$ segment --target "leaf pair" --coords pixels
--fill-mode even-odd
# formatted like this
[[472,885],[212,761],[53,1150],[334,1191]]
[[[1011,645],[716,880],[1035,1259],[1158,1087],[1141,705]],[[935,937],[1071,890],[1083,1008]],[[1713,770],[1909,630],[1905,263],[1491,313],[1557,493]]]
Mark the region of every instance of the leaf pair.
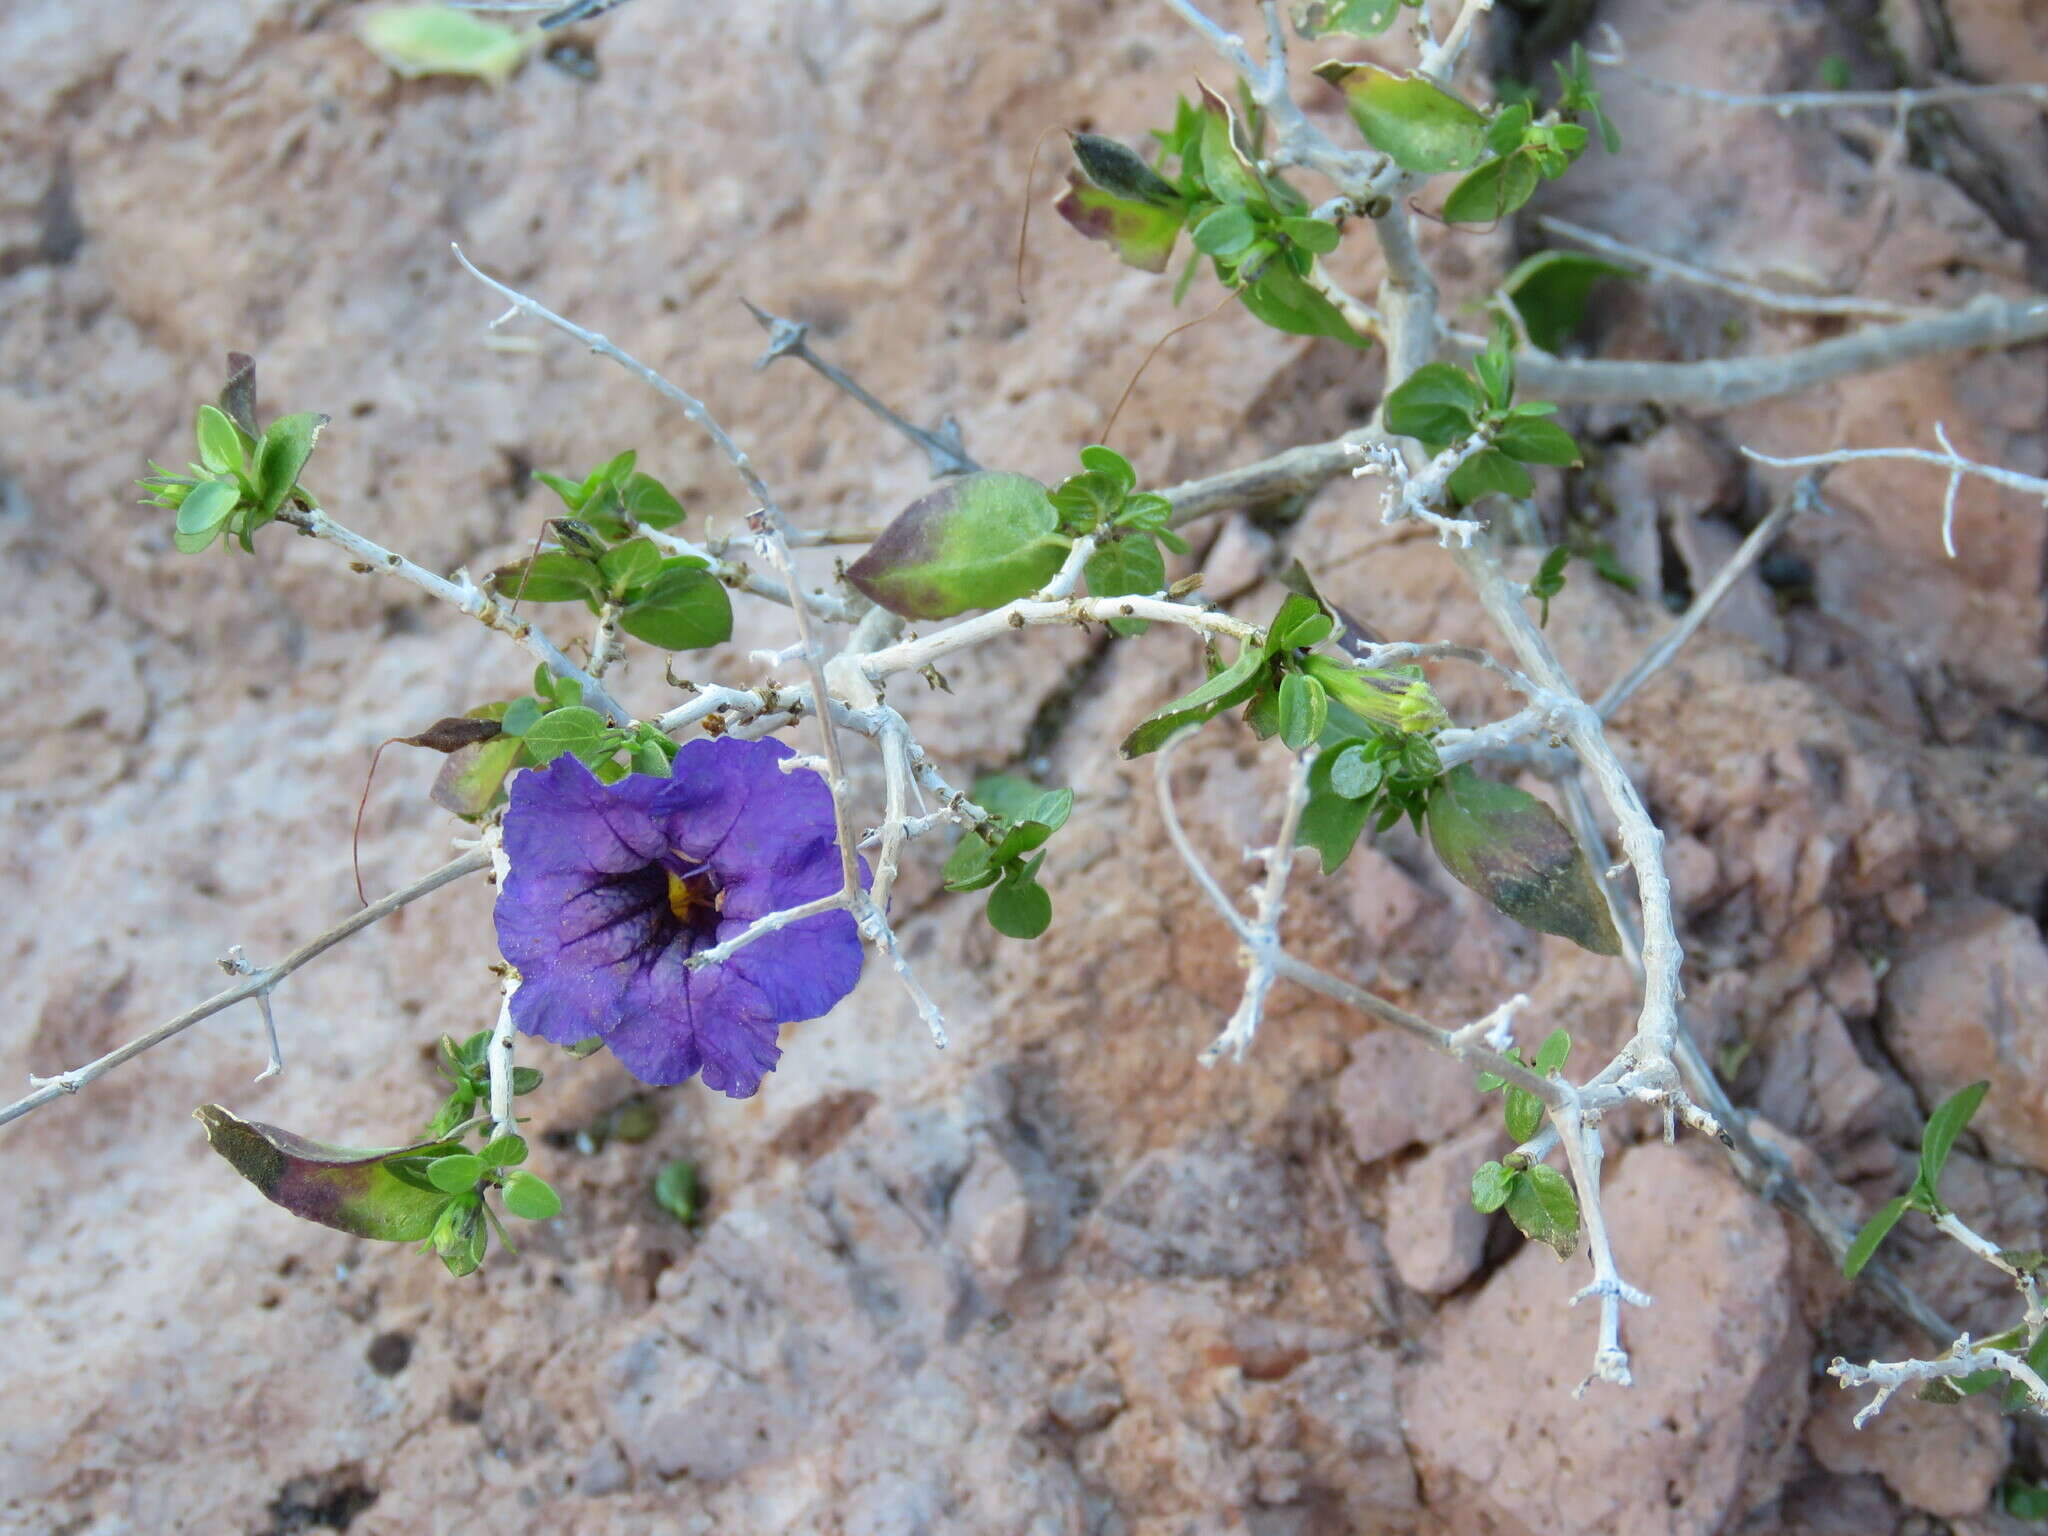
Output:
[[569,513],[604,539],[615,541],[629,538],[639,528],[667,529],[684,520],[684,508],[659,480],[637,468],[637,451],[627,450],[589,472],[580,483],[551,473],[537,472],[533,478],[555,492]]
[[706,561],[694,556],[664,556],[650,540],[637,536],[593,555],[567,546],[552,548],[499,569],[490,578],[495,589],[511,602],[582,601],[594,614],[607,604],[617,606],[619,628],[632,637],[671,652],[710,647],[731,638],[732,613],[729,595]]
[[1007,937],[1029,940],[1039,937],[1051,923],[1051,898],[1037,878],[1045,857],[1041,846],[1069,819],[1074,798],[1072,789],[1045,790],[1025,779],[1010,775],[991,775],[976,781],[972,798],[992,813],[991,820],[962,834],[944,868],[945,888],[959,893],[992,887],[986,911],[991,926]]
[[1473,1207],[1485,1214],[1505,1208],[1512,1222],[1527,1238],[1549,1245],[1562,1261],[1575,1253],[1579,1236],[1579,1209],[1569,1181],[1561,1173],[1545,1164],[1514,1166],[1512,1158],[1509,1163],[1488,1161],[1475,1172],[1472,1182]]

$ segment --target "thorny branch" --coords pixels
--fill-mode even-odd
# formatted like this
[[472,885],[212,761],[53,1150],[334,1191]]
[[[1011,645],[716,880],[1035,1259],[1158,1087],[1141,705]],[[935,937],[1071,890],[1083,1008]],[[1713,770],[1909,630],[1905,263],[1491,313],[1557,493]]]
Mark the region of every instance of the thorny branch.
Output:
[[589,705],[621,726],[632,718],[593,675],[572,663],[533,623],[519,618],[475,586],[465,570],[453,581],[443,578],[341,525],[322,509],[301,510],[288,506],[279,511],[278,518],[311,537],[336,544],[355,557],[351,568],[405,579],[490,628],[506,634],[557,675],[578,682]]
[[1911,447],[1841,450],[1826,453],[1778,458],[1745,447],[1742,452],[1752,460],[1777,468],[1823,469],[1858,461],[1896,461],[1926,463],[1950,470],[1943,500],[1942,532],[1945,552],[1953,560],[1958,554],[1954,539],[1955,510],[1961,484],[1965,476],[1980,478],[2039,498],[2048,509],[2048,480],[1972,460],[1959,454],[1950,442],[1944,423],[1936,422],[1934,433],[1944,452],[1939,454]]
[[211,1016],[250,998],[266,998],[284,978],[336,945],[380,921],[411,902],[455,880],[488,867],[492,859],[488,849],[479,846],[419,880],[372,903],[297,948],[275,964],[249,971],[245,979],[94,1061],[48,1078],[34,1079],[35,1091],[0,1109],[0,1124],[4,1124],[62,1096],[73,1094],[102,1075]]

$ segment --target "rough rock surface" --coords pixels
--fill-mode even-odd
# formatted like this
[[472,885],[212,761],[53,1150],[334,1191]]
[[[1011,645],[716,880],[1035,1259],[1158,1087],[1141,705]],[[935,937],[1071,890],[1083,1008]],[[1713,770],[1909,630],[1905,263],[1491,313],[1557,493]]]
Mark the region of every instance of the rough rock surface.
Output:
[[1885,1042],[1930,1107],[1968,1084],[1982,1079],[2011,1088],[1989,1096],[1972,1126],[1997,1156],[2039,1168],[2048,1168],[2048,992],[2048,952],[2039,925],[1990,901],[1972,899],[1938,905],[1921,920],[1909,947],[1885,982],[1882,1027]]
[[1581,1341],[1567,1341],[1536,1322],[1550,1309],[1566,1305],[1585,1277],[1537,1245],[1527,1245],[1470,1297],[1445,1305],[1423,1340],[1423,1358],[1402,1375],[1402,1402],[1428,1513],[1424,1529],[1522,1534],[1562,1529],[1588,1533],[1713,1533],[1776,1498],[1791,1466],[1791,1437],[1804,1414],[1808,1345],[1792,1294],[1789,1246],[1782,1224],[1706,1156],[1648,1145],[1636,1149],[1610,1174],[1607,1201],[1622,1266],[1652,1298],[1653,1331],[1638,1324],[1631,1393],[1570,1394],[1589,1369]]
[[[1195,1065],[1238,995],[1234,947],[1165,845],[1148,768],[1112,756],[1128,723],[1200,676],[1185,637],[1036,632],[896,698],[955,778],[1024,761],[1081,796],[1046,868],[1060,919],[1037,947],[1000,940],[920,855],[899,892],[907,949],[954,1024],[940,1056],[879,967],[833,1016],[787,1031],[785,1063],[753,1102],[664,1094],[650,1139],[590,1138],[636,1090],[607,1060],[548,1060],[530,1131],[566,1212],[462,1285],[417,1257],[292,1223],[223,1171],[186,1114],[205,1100],[341,1142],[387,1143],[432,1104],[431,1041],[490,1020],[488,889],[453,887],[292,979],[277,998],[289,1070],[258,1087],[259,1021],[234,1012],[7,1129],[0,1528],[32,1534],[352,1531],[1245,1533],[1924,1530],[1929,1512],[1968,1522],[2006,1463],[1999,1426],[1953,1419],[1935,1478],[1911,1426],[1853,1438],[1812,1357],[1920,1349],[1697,1146],[1617,1148],[1609,1207],[1625,1274],[1657,1299],[1625,1320],[1638,1386],[1567,1395],[1590,1364],[1595,1317],[1563,1302],[1586,1278],[1460,1205],[1459,1174],[1498,1150],[1494,1100],[1331,1005],[1282,989],[1242,1066]],[[1085,124],[1135,141],[1214,60],[1157,6],[788,0],[734,8],[639,0],[584,31],[596,77],[534,59],[504,88],[392,77],[330,0],[21,0],[0,9],[0,812],[0,949],[13,984],[0,1058],[10,1082],[102,1053],[212,989],[227,945],[272,957],[351,910],[349,826],[373,744],[519,686],[528,666],[493,637],[303,541],[266,535],[255,558],[178,559],[128,483],[148,456],[175,462],[229,347],[257,352],[266,408],[328,411],[314,479],[336,515],[437,569],[486,569],[530,542],[551,501],[532,470],[578,471],[633,443],[711,532],[747,512],[727,467],[652,394],[554,337],[492,341],[493,304],[444,255],[448,240],[702,391],[807,527],[871,527],[925,487],[922,458],[791,363],[751,372],[762,339],[738,297],[811,321],[817,345],[918,421],[956,414],[982,458],[1046,477],[1064,471],[1174,312],[1165,287],[1036,220],[1021,310],[1008,275],[1023,166],[1043,127]],[[1979,1070],[2002,1081],[1943,1187],[1980,1230],[2035,1242],[2044,1222],[2036,1009],[1986,979],[2033,975],[2048,847],[2040,509],[1980,486],[1963,491],[1954,563],[1939,548],[1940,474],[1887,467],[1831,477],[1832,518],[1807,519],[1613,731],[1672,844],[1693,1023],[1738,1100],[1865,1209],[1903,1188],[1926,1103]],[[1962,128],[2008,156],[1982,176],[1882,158],[1815,119],[1744,118],[1612,80],[1625,146],[1545,190],[1551,210],[1755,281],[1947,306],[2048,271],[2038,232],[1992,194],[2038,185],[2040,123],[2001,108]],[[1631,597],[1575,565],[1548,632],[1590,695],[1620,675],[1769,500],[1734,452],[1931,441],[2043,472],[2040,349],[1932,360],[1714,419],[1616,409],[1572,414],[1590,471],[1542,485],[1546,526],[1605,535],[1645,584]],[[1296,903],[1295,947],[1446,1023],[1521,991],[1592,1060],[1634,1016],[1622,969],[1513,929],[1397,831]],[[1364,419],[1381,365],[1224,316],[1175,338],[1135,391],[1116,433],[1149,485],[1225,468]],[[1493,643],[1432,541],[1379,526],[1371,483],[1343,481],[1288,526],[1262,512],[1215,529],[1211,593],[1262,616],[1289,558],[1389,635]],[[1816,5],[1618,0],[1599,9],[1646,71],[1724,89],[1803,87],[1831,50],[1877,69],[1861,36]],[[1833,323],[1750,311],[1724,295],[1653,282],[1601,292],[1590,340],[1612,355],[1696,358],[1791,349]],[[1276,754],[1219,725],[1175,769],[1182,812],[1227,887],[1269,831]],[[423,798],[433,765],[393,750],[363,823],[367,882],[388,889],[446,857],[449,825]],[[2025,73],[2027,8],[1953,0],[1954,43],[1901,41],[1917,67]],[[2011,1296],[1950,1246],[1900,1231],[1903,1272],[1977,1332],[2010,1317]],[[1452,306],[1483,297],[1534,231],[1423,227]],[[705,1223],[684,1229],[648,1193],[670,1159],[701,1166]],[[1491,685],[1458,668],[1438,680],[1463,721],[1503,713]],[[699,674],[750,677],[748,651],[790,638],[765,615]],[[620,686],[643,709],[674,698],[644,659]],[[1353,240],[1335,264],[1356,292],[1378,280]]]

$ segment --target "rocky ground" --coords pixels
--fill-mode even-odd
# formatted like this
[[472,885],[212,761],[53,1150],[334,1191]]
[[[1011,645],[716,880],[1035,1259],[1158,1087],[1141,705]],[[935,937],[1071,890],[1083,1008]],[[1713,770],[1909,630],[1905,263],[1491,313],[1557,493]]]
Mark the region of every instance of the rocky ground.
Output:
[[[1504,1141],[1465,1077],[1320,1002],[1283,992],[1243,1067],[1194,1064],[1236,996],[1233,954],[1162,838],[1148,778],[1110,745],[1200,668],[1186,638],[1034,634],[948,669],[952,691],[906,705],[931,751],[959,775],[1029,761],[1080,795],[1047,869],[1060,918],[1038,946],[999,940],[920,856],[899,899],[908,949],[955,1025],[941,1056],[879,970],[831,1017],[788,1031],[784,1064],[752,1102],[667,1093],[649,1140],[575,1149],[635,1088],[608,1060],[553,1061],[532,1109],[566,1213],[476,1278],[284,1218],[208,1153],[188,1110],[204,1100],[340,1142],[389,1143],[431,1107],[430,1043],[490,1020],[488,889],[453,887],[291,981],[278,996],[289,1070],[258,1087],[259,1021],[237,1011],[6,1131],[0,1525],[23,1532],[1127,1533],[1999,1533],[1992,1492],[2039,1453],[1986,1406],[1899,1405],[1862,1433],[1816,1363],[1925,1345],[1840,1282],[1812,1238],[1740,1187],[1713,1146],[1623,1127],[1607,1196],[1624,1270],[1657,1301],[1628,1320],[1638,1385],[1577,1398],[1595,1320],[1562,1304],[1581,1276],[1469,1210],[1466,1180]],[[921,459],[790,363],[764,374],[740,295],[814,323],[820,346],[917,418],[955,414],[985,461],[1055,477],[1174,315],[1164,286],[1037,222],[1020,307],[1010,269],[1025,162],[1041,129],[1082,124],[1135,141],[1214,60],[1154,4],[640,0],[584,33],[596,74],[535,59],[506,87],[396,79],[359,46],[334,0],[24,1],[0,14],[0,634],[1,951],[12,982],[0,1057],[8,1082],[96,1055],[213,988],[228,943],[269,957],[349,911],[348,831],[371,745],[516,686],[525,669],[496,638],[277,533],[251,559],[179,559],[128,485],[146,457],[173,460],[230,347],[257,353],[268,407],[331,413],[312,477],[335,515],[436,568],[487,567],[532,538],[550,500],[531,470],[579,471],[630,444],[712,528],[745,513],[728,471],[660,400],[551,336],[522,351],[486,342],[493,305],[448,259],[447,241],[703,391],[806,526],[872,526],[924,487]],[[1903,1188],[1925,1108],[1977,1075],[1998,1083],[1946,1187],[1963,1214],[2013,1246],[2038,1242],[2048,1209],[2044,540],[2041,509],[1971,488],[1942,558],[1939,475],[1886,466],[1832,478],[1833,517],[1805,520],[1614,732],[1672,843],[1694,1017],[1734,1090],[1856,1214]],[[1549,195],[1551,211],[1761,282],[1945,305],[2048,277],[2041,117],[2010,107],[1942,121],[1901,158],[1827,122],[1730,111],[1613,82],[1623,155],[1586,161]],[[1955,439],[1966,452],[2042,474],[2048,380],[2040,349],[1919,364],[1707,420],[1633,408],[1576,414],[1590,472],[1542,487],[1547,515],[1593,518],[1642,582],[1636,595],[1575,575],[1550,628],[1589,693],[1619,675],[1766,504],[1734,453]],[[1294,942],[1436,1019],[1466,1019],[1517,988],[1588,1046],[1619,1040],[1632,1008],[1621,968],[1507,927],[1396,834],[1298,903]],[[2038,80],[2048,37],[2025,0],[1899,0],[1884,14],[1754,1],[1613,0],[1598,9],[1649,71],[1735,91],[1812,86],[1826,57]],[[1140,384],[1118,433],[1149,485],[1217,470],[1363,419],[1379,365],[1230,316],[1177,338]],[[1235,516],[1200,528],[1212,591],[1262,615],[1287,557],[1390,635],[1487,639],[1432,543],[1378,527],[1369,487],[1342,483],[1284,528]],[[1594,340],[1612,356],[1692,357],[1786,350],[1830,328],[1654,284],[1601,297]],[[1218,868],[1261,835],[1276,756],[1222,727],[1185,754],[1182,801]],[[364,826],[367,878],[389,888],[442,860],[451,826],[423,797],[432,766],[392,755]],[[1906,1233],[1908,1278],[1972,1329],[2010,1311],[1987,1272]],[[1453,303],[1483,295],[1534,231],[1425,229]],[[702,1166],[709,1207],[691,1232],[651,1200],[653,1172],[680,1156]],[[777,633],[771,616],[714,661],[727,679]],[[623,682],[645,708],[670,695],[644,661]],[[1466,717],[1494,702],[1452,674],[1446,694]]]

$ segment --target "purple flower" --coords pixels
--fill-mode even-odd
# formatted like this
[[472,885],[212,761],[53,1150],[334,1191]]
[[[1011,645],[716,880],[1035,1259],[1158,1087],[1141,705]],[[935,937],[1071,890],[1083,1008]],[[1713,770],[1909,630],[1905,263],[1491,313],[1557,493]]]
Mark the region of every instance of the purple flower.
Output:
[[598,1035],[633,1075],[651,1084],[675,1084],[701,1072],[706,1085],[736,1098],[750,1097],[779,1059],[778,1026],[825,1014],[854,988],[863,962],[857,926],[845,910],[818,914],[761,937],[722,961],[692,970],[688,957],[744,930],[761,916],[832,894],[842,879],[829,791],[817,774],[782,770],[788,747],[725,737],[692,739],[679,749],[670,779],[633,775],[607,786],[570,755],[514,779],[502,834],[510,867],[494,909],[500,950],[522,975],[510,1007],[519,1029],[566,1046]]

